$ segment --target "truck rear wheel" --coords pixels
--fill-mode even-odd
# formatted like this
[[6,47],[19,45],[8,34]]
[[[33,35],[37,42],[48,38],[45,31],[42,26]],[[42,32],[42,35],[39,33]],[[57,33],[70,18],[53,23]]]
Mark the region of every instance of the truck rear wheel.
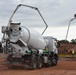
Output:
[[45,64],[45,67],[50,67],[51,65],[52,64],[50,59],[49,58],[48,63]]
[[56,59],[53,59],[52,63],[52,67],[53,66],[57,65],[57,63]]
[[29,66],[31,67],[29,68],[33,70],[36,69],[37,65],[36,58],[34,55],[31,60],[31,62]]
[[56,55],[55,54],[53,58],[52,56],[52,66],[58,65],[57,64],[58,60],[58,56]]
[[38,69],[41,69],[42,67],[42,58],[40,57],[38,57],[37,66]]

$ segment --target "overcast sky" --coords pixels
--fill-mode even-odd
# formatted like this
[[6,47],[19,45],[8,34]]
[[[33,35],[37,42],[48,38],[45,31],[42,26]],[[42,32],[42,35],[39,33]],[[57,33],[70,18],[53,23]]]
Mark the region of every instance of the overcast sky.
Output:
[[[50,35],[58,39],[58,40],[65,39],[66,34],[69,21],[71,19],[75,16],[73,15],[76,14],[76,0],[0,0],[0,28],[5,25],[5,27],[8,23],[10,17],[13,12],[18,4],[22,4],[34,6],[39,8],[39,9],[47,23],[49,27],[48,28],[44,35]],[[15,21],[19,22],[17,21],[21,22],[21,25],[29,26],[33,26],[35,28],[36,26],[36,28],[39,32],[43,32],[42,31],[44,28],[44,24],[41,19],[36,10],[34,10],[28,9],[23,7],[22,9],[22,7],[16,12],[18,13],[14,16],[13,21],[14,23],[14,21],[17,22]],[[76,37],[76,31],[75,33],[76,29],[76,20],[75,20],[71,22],[71,26],[69,32],[68,38],[67,38],[68,40],[75,39]],[[0,39],[2,38],[2,34],[0,31]],[[23,20],[23,24],[22,22]]]

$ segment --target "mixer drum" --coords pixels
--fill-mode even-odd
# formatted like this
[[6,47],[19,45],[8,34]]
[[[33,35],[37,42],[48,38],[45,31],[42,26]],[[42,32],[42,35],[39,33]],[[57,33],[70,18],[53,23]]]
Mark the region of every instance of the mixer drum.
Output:
[[44,38],[43,39],[42,35],[39,34],[41,33],[39,33],[33,29],[32,28],[20,27],[20,25],[18,25],[12,24],[14,25],[10,25],[10,29],[9,36],[10,41],[15,43],[16,42],[20,39],[29,46],[32,46],[33,48],[40,49],[44,49],[46,45]]
[[22,30],[21,37],[20,37],[23,41],[27,43],[27,45],[29,45],[35,48],[40,49],[44,49],[46,45],[46,44],[43,37],[42,38],[42,34],[41,36],[38,32],[31,28],[22,28]]

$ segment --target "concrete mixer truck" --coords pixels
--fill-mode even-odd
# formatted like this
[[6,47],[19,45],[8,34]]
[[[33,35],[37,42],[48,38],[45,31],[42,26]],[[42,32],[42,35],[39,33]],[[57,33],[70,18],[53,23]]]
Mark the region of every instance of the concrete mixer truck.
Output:
[[[41,66],[45,66],[48,67],[53,65],[57,65],[58,59],[58,48],[57,39],[54,38],[50,36],[47,36],[43,37],[43,34],[47,28],[48,25],[46,23],[39,10],[38,9],[38,8],[22,4],[19,4],[13,13],[11,17],[7,26],[2,26],[2,30],[3,36],[2,41],[3,53],[6,54],[6,60],[4,62],[5,65],[9,67],[17,66],[21,66],[26,67],[27,65],[30,69],[34,69],[38,68],[39,69],[43,67]],[[42,34],[39,33],[35,30],[29,27],[22,26],[21,23],[12,23],[11,20],[13,16],[17,10],[20,6],[24,6],[29,7],[38,11],[39,14],[44,22],[46,26]]]

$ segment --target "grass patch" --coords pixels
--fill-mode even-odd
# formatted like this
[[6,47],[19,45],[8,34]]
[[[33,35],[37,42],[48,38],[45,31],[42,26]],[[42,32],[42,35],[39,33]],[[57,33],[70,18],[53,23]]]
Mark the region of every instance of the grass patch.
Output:
[[[73,57],[73,55],[71,54],[58,54],[58,57],[60,57],[64,58],[69,57],[69,58]],[[76,56],[76,55],[74,55],[75,58]]]

